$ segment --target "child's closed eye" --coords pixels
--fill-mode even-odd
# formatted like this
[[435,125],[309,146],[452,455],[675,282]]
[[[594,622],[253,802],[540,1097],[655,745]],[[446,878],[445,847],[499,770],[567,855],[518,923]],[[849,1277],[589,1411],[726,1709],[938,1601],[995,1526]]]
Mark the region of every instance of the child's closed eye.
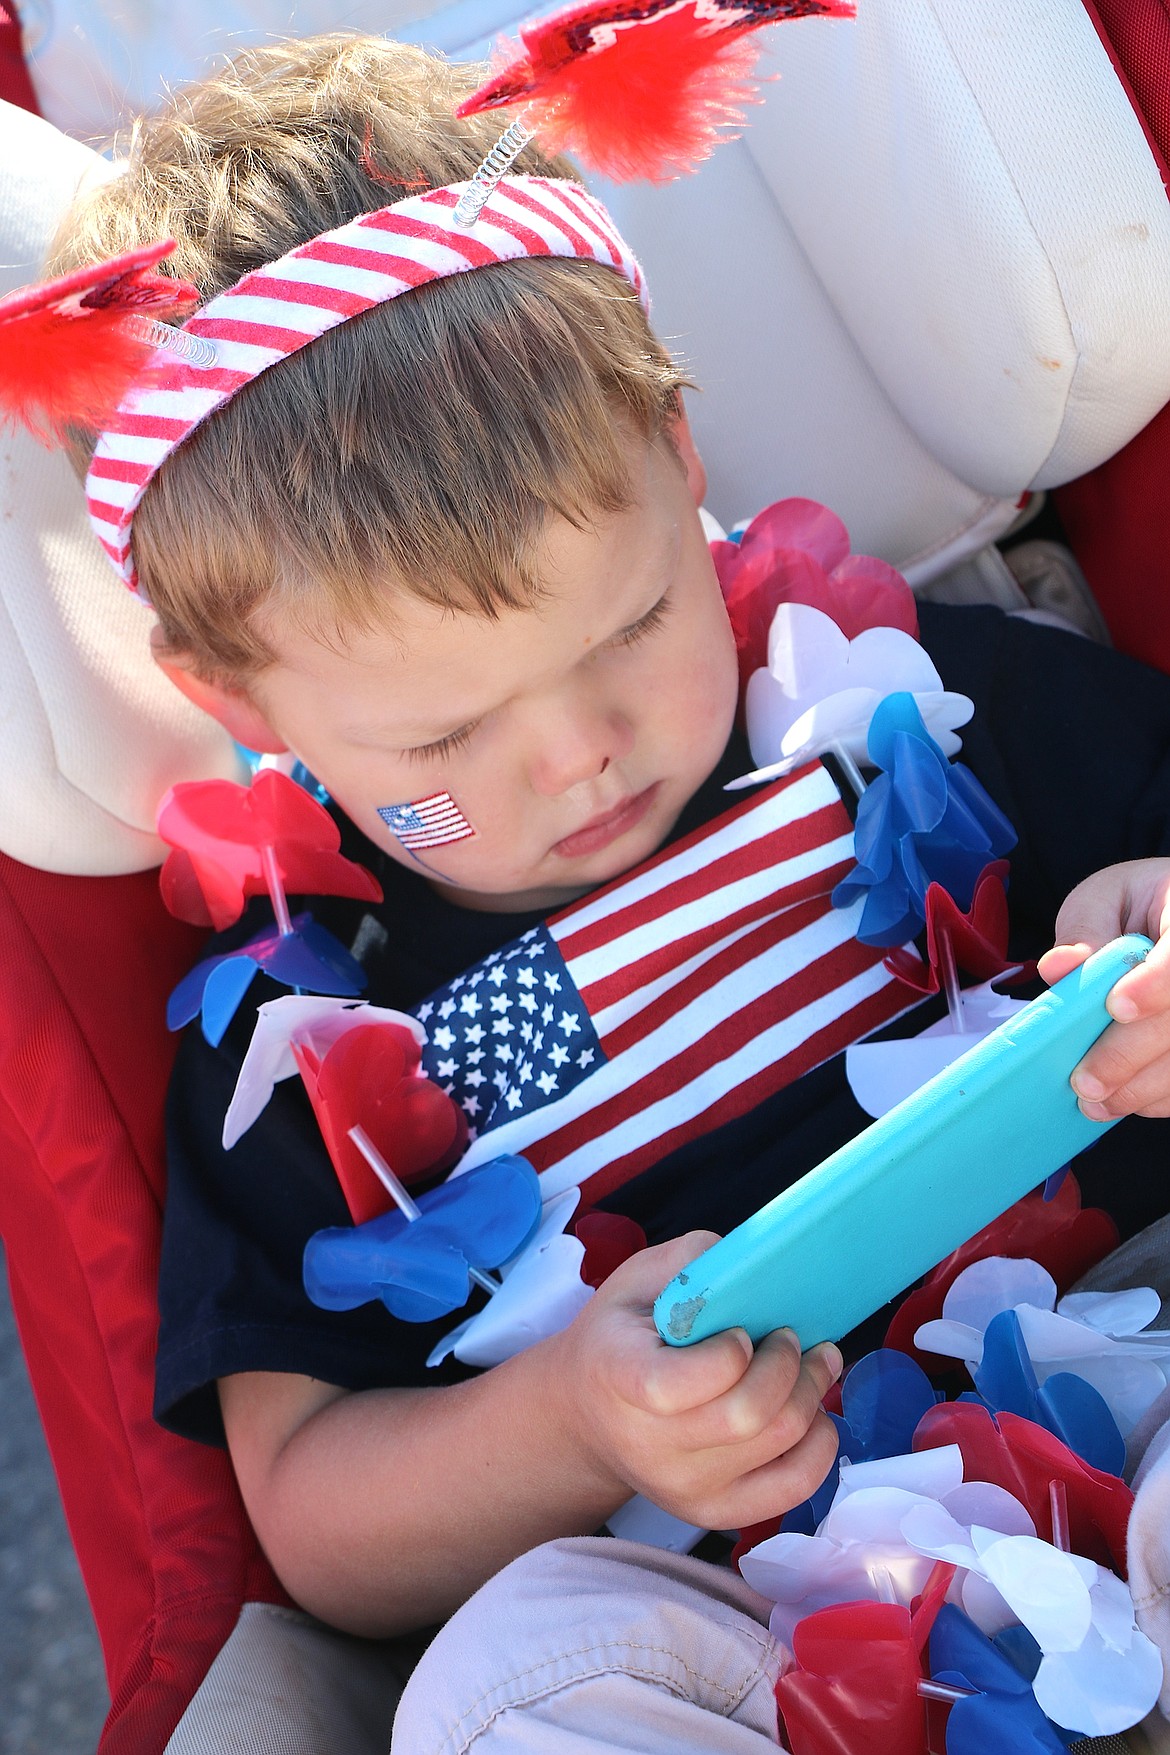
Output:
[[[474,721],[441,738],[427,744],[407,748],[404,752],[411,762],[433,762],[447,759],[467,746],[480,721]],[[636,622],[613,636],[610,646],[631,647],[657,631],[665,621],[672,607],[671,595],[667,591],[650,610]]]
[[470,741],[478,722],[473,722],[429,744],[407,748],[405,753],[411,762],[435,761],[446,759],[467,745]]
[[668,591],[658,601],[641,619],[615,636],[613,643],[623,647],[633,646],[659,629],[664,622],[672,607],[672,600]]

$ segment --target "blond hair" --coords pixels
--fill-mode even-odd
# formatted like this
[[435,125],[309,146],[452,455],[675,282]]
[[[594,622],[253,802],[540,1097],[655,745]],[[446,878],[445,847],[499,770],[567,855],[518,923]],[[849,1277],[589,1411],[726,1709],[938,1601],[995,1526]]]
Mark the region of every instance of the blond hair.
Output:
[[[534,545],[550,515],[581,524],[630,504],[625,444],[631,429],[649,440],[670,429],[683,378],[649,327],[633,291],[619,274],[590,262],[524,259],[427,284],[341,325],[251,382],[198,428],[161,468],[135,516],[135,559],[141,584],[159,615],[165,645],[209,678],[238,683],[271,662],[282,617],[329,638],[386,621],[396,586],[448,608],[489,615],[534,601]],[[451,112],[482,70],[453,67],[415,48],[382,39],[336,35],[246,50],[218,74],[173,96],[166,110],[135,125],[123,173],[95,190],[65,224],[51,266],[55,273],[167,235],[178,242],[165,267],[197,285],[205,301],[253,269],[366,211],[470,175],[499,133],[491,116],[459,123]],[[572,177],[571,166],[529,146],[518,170]]]

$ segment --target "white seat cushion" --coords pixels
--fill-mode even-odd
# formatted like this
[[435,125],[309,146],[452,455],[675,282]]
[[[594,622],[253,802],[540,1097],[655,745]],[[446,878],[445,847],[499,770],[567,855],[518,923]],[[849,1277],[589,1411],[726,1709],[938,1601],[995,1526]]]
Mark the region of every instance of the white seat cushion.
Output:
[[834,505],[850,527],[856,548],[882,554],[923,582],[1004,526],[1023,492],[1073,479],[1115,453],[1170,399],[1170,204],[1141,127],[1080,0],[866,0],[854,21],[801,20],[767,31],[762,69],[778,74],[736,145],[720,148],[698,174],[657,190],[638,185],[603,192],[648,269],[657,326],[683,349],[703,390],[693,417],[712,477],[711,507],[729,523],[784,493],[802,493]]
[[127,4],[127,0],[19,0],[26,54],[42,114],[75,137],[102,143],[131,123],[136,115],[156,107],[164,91],[202,76],[212,66],[250,43],[343,30],[393,32],[398,12],[419,20],[443,0],[256,0],[212,0],[196,6]]
[[[226,732],[191,706],[160,673],[149,655],[150,613],[120,585],[90,530],[80,485],[62,455],[48,450],[21,431],[3,430],[0,451],[0,850],[27,864],[54,871],[106,875],[158,864],[165,850],[153,832],[157,804],[168,786],[181,779],[239,775],[239,762]],[[84,175],[104,174],[95,154],[22,110],[0,103],[0,294],[35,279],[56,223]]]

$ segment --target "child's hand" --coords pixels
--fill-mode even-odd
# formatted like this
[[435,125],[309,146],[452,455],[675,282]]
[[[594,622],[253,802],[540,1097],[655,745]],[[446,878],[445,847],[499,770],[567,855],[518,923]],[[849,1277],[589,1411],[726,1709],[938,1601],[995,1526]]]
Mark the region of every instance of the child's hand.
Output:
[[1091,952],[1124,933],[1141,932],[1156,942],[1146,961],[1118,980],[1109,996],[1108,1008],[1115,1021],[1078,1065],[1070,1078],[1085,1115],[1104,1121],[1132,1113],[1153,1117],[1170,1116],[1170,859],[1150,859],[1111,866],[1082,882],[1065,901],[1057,920],[1057,944],[1038,962],[1040,976],[1050,984],[1082,963]]
[[842,1368],[838,1349],[826,1343],[803,1356],[791,1331],[773,1332],[754,1348],[743,1330],[731,1330],[685,1348],[668,1347],[658,1336],[651,1315],[654,1297],[681,1269],[717,1239],[712,1233],[696,1232],[631,1257],[610,1277],[561,1338],[569,1351],[563,1384],[585,1453],[616,1482],[685,1520],[709,1529],[739,1528],[783,1512],[807,1498],[823,1480],[836,1456],[837,1434],[819,1405]]

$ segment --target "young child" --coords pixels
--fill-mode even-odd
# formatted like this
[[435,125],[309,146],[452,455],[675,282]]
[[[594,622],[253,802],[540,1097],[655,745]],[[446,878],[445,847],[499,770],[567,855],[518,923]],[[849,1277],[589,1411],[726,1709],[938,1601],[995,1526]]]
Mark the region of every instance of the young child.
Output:
[[[508,183],[464,246],[446,223],[453,196],[409,209],[401,232],[322,246],[317,262],[245,301],[265,348],[217,318],[221,367],[189,382],[219,405],[201,422],[183,404],[131,435],[139,450],[99,447],[89,492],[112,554],[154,607],[156,658],[179,687],[254,750],[295,751],[333,797],[348,852],[376,871],[386,902],[314,901],[314,914],[355,950],[376,1004],[410,1008],[497,947],[726,809],[722,783],[750,766],[736,719],[737,655],[697,510],[705,479],[680,401],[683,378],[647,325],[628,253],[574,183]],[[300,1604],[341,1628],[381,1636],[442,1620],[508,1567],[447,1626],[406,1695],[395,1748],[747,1749],[775,1745],[775,1651],[761,1603],[729,1571],[589,1536],[635,1491],[703,1527],[736,1529],[799,1503],[826,1475],[836,1442],[819,1402],[842,1367],[833,1345],[801,1353],[788,1331],[753,1346],[737,1331],[676,1352],[659,1343],[649,1315],[654,1295],[689,1259],[862,1126],[837,1058],[647,1163],[600,1202],[641,1222],[652,1246],[617,1270],[568,1329],[484,1374],[424,1365],[441,1325],[401,1325],[377,1304],[344,1315],[316,1309],[300,1285],[305,1241],[347,1213],[299,1081],[289,1081],[230,1155],[218,1138],[254,1019],[247,1004],[218,1050],[188,1031],[173,1087],[156,1411],[173,1429],[229,1447],[248,1511],[277,1572]],[[494,125],[451,118],[472,78],[389,42],[336,38],[255,50],[139,128],[125,169],[70,218],[52,267],[58,272],[167,235],[179,240],[171,265],[208,299],[346,221],[466,180],[494,139]],[[1013,821],[1013,949],[1044,959],[1051,980],[1121,931],[1161,934],[1170,893],[1170,681],[1089,643],[985,611],[923,608],[922,636],[948,686],[976,699],[962,754]],[[1114,1024],[1076,1076],[1091,1115],[1170,1114],[1170,942],[1114,990]],[[1084,1160],[1083,1180],[1133,1231],[1162,1211],[1149,1123],[1126,1123]],[[397,807],[446,796],[458,837],[412,848],[390,831]],[[364,307],[371,278],[408,238],[432,253],[401,268],[411,290]],[[314,301],[334,306],[334,326],[298,347],[291,311]],[[531,147],[520,171],[547,180],[570,175]]]

